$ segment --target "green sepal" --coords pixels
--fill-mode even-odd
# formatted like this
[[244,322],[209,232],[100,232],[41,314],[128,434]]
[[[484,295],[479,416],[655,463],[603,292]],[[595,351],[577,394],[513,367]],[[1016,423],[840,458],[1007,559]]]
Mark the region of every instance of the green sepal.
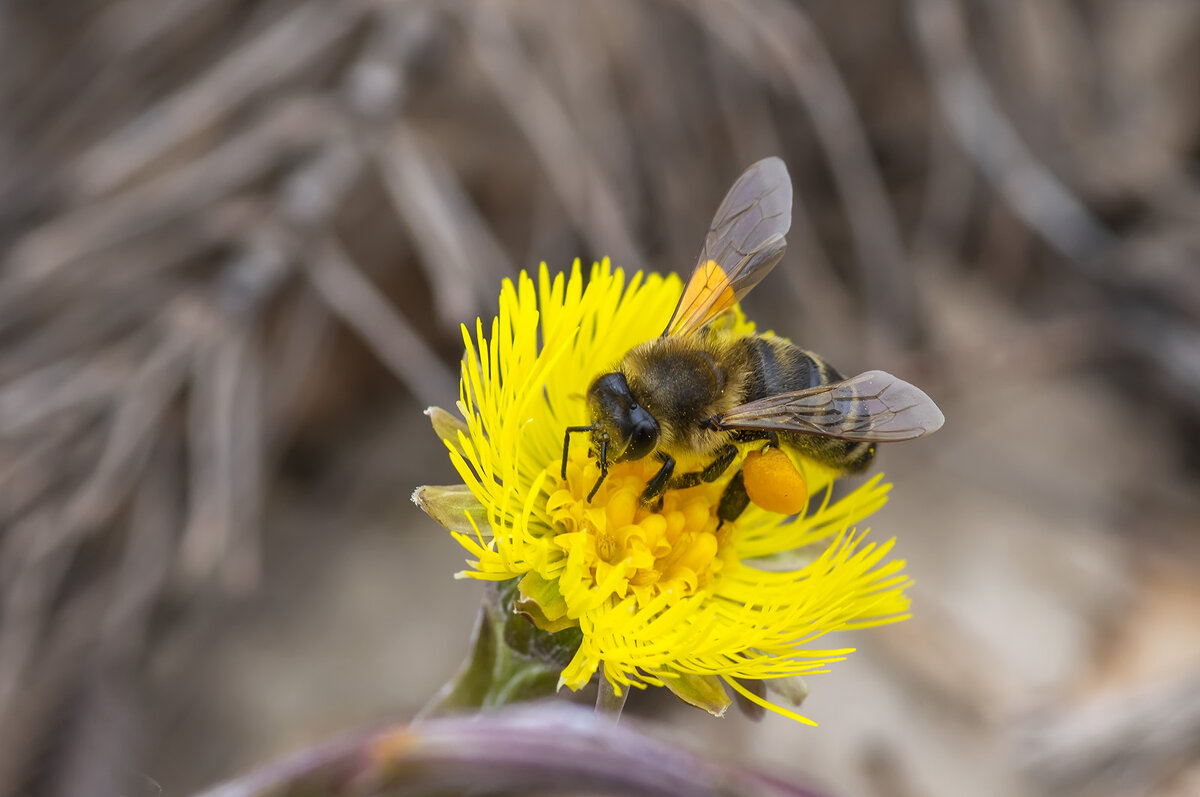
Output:
[[552,634],[577,626],[577,622],[567,617],[567,606],[558,586],[558,582],[545,579],[535,572],[531,571],[521,578],[518,585],[519,594],[514,599],[514,610],[527,616],[539,629]]
[[461,533],[474,533],[477,529],[486,531],[490,530],[486,509],[475,497],[465,485],[451,485],[447,486],[419,486],[412,495],[413,502],[434,520],[451,531]]
[[732,702],[719,676],[672,672],[663,675],[661,679],[666,688],[682,700],[715,716],[722,717]]
[[457,710],[488,708],[550,697],[556,692],[561,671],[574,655],[582,640],[582,634],[576,625],[557,633],[548,633],[535,626],[528,617],[514,612],[514,598],[518,595],[517,580],[513,579],[489,587],[471,639],[470,650],[460,670],[423,711],[421,715],[442,714]]
[[800,676],[790,676],[790,677],[767,679],[765,683],[768,692],[793,708],[799,707],[805,701],[809,694],[809,687],[805,679]]
[[440,407],[430,406],[424,413],[430,420],[434,431],[437,436],[461,455],[463,451],[459,442],[460,434],[470,437],[469,428],[460,417]]
[[515,603],[520,593],[517,579],[498,583],[499,599],[506,613],[504,625],[504,641],[517,653],[531,660],[548,664],[555,667],[556,686],[559,673],[572,660],[582,641],[582,633],[577,624],[573,623],[567,628],[554,632],[549,632],[538,627],[525,615],[518,612]]

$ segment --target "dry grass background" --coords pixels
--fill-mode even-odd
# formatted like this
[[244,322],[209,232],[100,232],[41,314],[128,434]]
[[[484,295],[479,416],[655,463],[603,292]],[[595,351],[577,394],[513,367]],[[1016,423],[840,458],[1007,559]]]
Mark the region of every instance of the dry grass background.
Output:
[[419,408],[453,402],[459,323],[493,311],[499,279],[544,260],[556,268],[606,255],[624,267],[687,271],[720,194],[749,161],[774,153],[788,161],[799,199],[787,259],[748,306],[755,316],[850,370],[883,366],[925,386],[947,413],[945,431],[880,457],[898,488],[875,528],[897,536],[916,580],[914,621],[857,640],[864,651],[833,674],[815,678],[808,710],[822,728],[710,718],[646,695],[632,706],[727,754],[817,779],[843,795],[1200,794],[1200,5],[1190,0],[975,0],[491,2],[368,0],[9,0],[0,12],[0,794],[180,794],[343,728],[416,711],[459,661],[477,589],[449,578],[462,556],[406,499],[414,484],[453,479]]

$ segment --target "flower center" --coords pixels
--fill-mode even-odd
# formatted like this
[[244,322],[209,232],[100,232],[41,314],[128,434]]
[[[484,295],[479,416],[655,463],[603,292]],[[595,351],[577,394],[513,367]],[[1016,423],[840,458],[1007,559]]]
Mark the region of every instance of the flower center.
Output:
[[[669,602],[709,588],[722,570],[736,554],[730,542],[736,524],[720,524],[715,512],[727,479],[682,490],[668,490],[662,497],[661,506],[641,503],[640,495],[659,465],[652,460],[615,464],[590,503],[586,497],[600,474],[597,461],[582,454],[569,460],[566,481],[555,479],[556,486],[549,490],[546,507],[556,531],[551,544],[565,555],[566,565],[560,578],[563,596],[576,595],[574,588],[582,588],[594,597],[598,590],[602,599],[634,597],[640,606],[664,594]],[[557,471],[561,463],[555,462],[549,470]]]

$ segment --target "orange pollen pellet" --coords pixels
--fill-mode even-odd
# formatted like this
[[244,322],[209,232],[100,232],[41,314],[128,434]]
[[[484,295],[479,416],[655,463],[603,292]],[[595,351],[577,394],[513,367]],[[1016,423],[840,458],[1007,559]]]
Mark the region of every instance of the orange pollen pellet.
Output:
[[808,496],[807,482],[786,454],[778,448],[768,447],[760,451],[755,451],[748,454],[743,464],[744,482],[747,494],[756,505],[768,511],[790,515],[803,511],[807,504]]

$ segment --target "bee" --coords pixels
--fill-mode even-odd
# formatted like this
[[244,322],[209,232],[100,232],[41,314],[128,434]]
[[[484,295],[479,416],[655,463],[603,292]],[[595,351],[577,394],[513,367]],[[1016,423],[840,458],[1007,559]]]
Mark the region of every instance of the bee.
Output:
[[[590,433],[591,452],[599,459],[600,475],[587,498],[589,503],[607,476],[610,464],[655,457],[661,464],[640,495],[644,503],[655,504],[666,490],[687,488],[719,479],[737,458],[740,445],[765,440],[768,447],[783,447],[849,475],[868,469],[876,454],[876,443],[915,439],[941,428],[945,416],[922,390],[883,371],[869,371],[847,379],[821,357],[781,338],[731,334],[722,318],[775,267],[784,254],[791,219],[792,189],[786,166],[775,156],[752,164],[735,182],[716,211],[695,267],[663,335],[632,348],[612,371],[598,376],[585,394],[592,423],[565,429],[562,469],[564,479],[572,434]],[[742,467],[731,479],[717,508],[720,521],[734,521],[750,502]],[[679,460],[708,462],[698,471],[675,473]]]

